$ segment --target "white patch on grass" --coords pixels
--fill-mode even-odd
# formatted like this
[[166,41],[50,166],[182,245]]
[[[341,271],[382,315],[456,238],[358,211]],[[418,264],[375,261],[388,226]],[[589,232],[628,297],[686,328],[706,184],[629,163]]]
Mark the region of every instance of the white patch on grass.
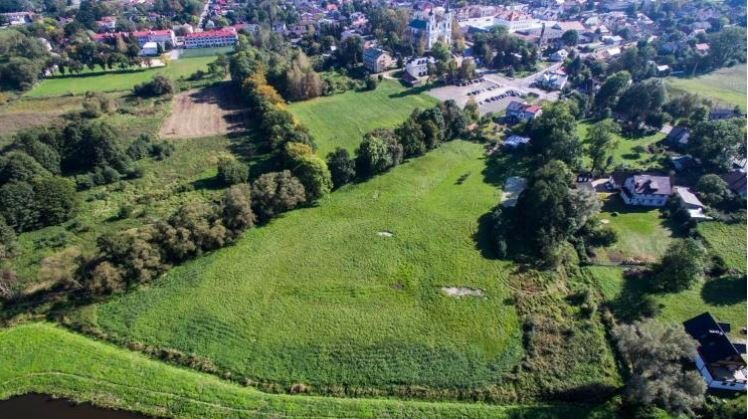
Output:
[[392,232],[386,231],[381,231],[377,232],[377,235],[381,237],[393,237],[394,234]]
[[463,287],[442,287],[441,289],[447,296],[459,298],[466,297],[483,297],[485,294],[482,289]]
[[601,224],[609,224],[610,221],[607,219],[602,219],[600,220]]

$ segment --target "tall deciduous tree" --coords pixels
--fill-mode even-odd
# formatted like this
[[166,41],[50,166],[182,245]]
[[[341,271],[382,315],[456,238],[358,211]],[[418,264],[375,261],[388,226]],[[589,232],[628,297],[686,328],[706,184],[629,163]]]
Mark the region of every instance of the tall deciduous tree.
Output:
[[542,114],[533,120],[530,126],[531,148],[542,163],[558,160],[563,162],[574,170],[578,167],[582,152],[582,148],[578,138],[575,118],[569,104],[565,102],[557,102],[544,108]]
[[590,126],[588,130],[585,139],[585,143],[587,147],[587,151],[592,160],[592,170],[596,173],[602,173],[609,167],[612,162],[612,154],[618,145],[618,141],[615,135],[619,130],[618,125],[611,120],[607,119]]
[[690,238],[684,239],[677,239],[670,245],[660,261],[654,268],[651,283],[653,289],[658,291],[673,292],[678,292],[689,288],[703,276],[705,265],[705,260],[706,252],[702,245],[694,239]]

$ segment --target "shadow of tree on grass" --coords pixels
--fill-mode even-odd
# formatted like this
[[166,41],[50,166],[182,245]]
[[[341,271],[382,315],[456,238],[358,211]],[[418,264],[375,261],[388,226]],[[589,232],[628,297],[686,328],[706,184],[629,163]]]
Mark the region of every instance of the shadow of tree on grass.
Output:
[[707,281],[701,291],[701,296],[704,301],[712,305],[732,305],[746,300],[746,280],[744,276],[738,275],[728,275],[713,280]]

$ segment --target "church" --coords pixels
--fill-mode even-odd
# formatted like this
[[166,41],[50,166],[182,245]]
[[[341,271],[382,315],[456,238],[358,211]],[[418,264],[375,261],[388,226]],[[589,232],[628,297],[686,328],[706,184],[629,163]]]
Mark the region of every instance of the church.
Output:
[[415,11],[414,18],[409,24],[412,42],[417,44],[423,40],[423,44],[426,50],[430,50],[436,42],[442,42],[449,46],[451,44],[453,15],[449,8],[448,2],[442,12],[439,7],[437,10],[431,9],[427,11]]

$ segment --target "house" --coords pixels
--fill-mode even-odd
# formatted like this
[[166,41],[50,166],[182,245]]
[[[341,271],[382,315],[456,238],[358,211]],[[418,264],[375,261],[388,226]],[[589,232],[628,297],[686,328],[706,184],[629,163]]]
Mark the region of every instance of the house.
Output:
[[697,368],[710,389],[715,389],[737,391],[745,391],[748,373],[744,357],[746,352],[744,343],[732,343],[727,335],[730,331],[730,325],[725,323],[718,323],[709,313],[705,312],[683,323],[686,332],[698,342],[697,354],[694,359]]
[[746,198],[746,173],[741,171],[733,171],[720,176],[727,184],[728,188],[735,194],[741,197]]
[[100,31],[109,32],[116,30],[116,17],[112,16],[103,16],[97,23],[98,28]]
[[411,39],[417,46],[421,41],[426,50],[431,50],[434,44],[441,41],[447,45],[451,45],[452,37],[452,26],[453,14],[451,13],[447,3],[447,6],[443,13],[438,13],[431,9],[428,13],[422,11],[416,12],[413,19],[409,24]]
[[631,205],[651,206],[660,207],[665,205],[672,192],[671,180],[668,176],[664,176],[645,174],[630,174],[623,172],[614,172],[609,180],[610,185],[615,189],[619,189],[621,197],[626,204]]
[[140,31],[133,32],[132,35],[137,41],[141,48],[148,42],[155,42],[161,44],[161,46],[165,48],[176,45],[176,38],[174,32],[170,30],[162,30]]
[[184,40],[184,47],[189,49],[196,48],[203,48],[216,47],[231,46],[236,44],[238,40],[238,35],[233,29],[225,29],[209,31],[197,32],[185,35]]
[[602,36],[601,39],[606,45],[618,45],[622,43],[624,39],[620,36],[615,35],[613,36]]
[[735,117],[740,116],[739,113],[735,112],[735,108],[712,108],[709,113],[709,121],[718,120],[729,119]]
[[140,55],[145,56],[154,56],[158,55],[158,51],[159,47],[157,43],[152,41],[144,44],[142,48],[141,47]]
[[698,220],[710,220],[713,218],[704,214],[705,205],[686,187],[680,186],[675,186],[673,189],[675,194],[679,199],[681,204],[688,212],[691,219]]
[[35,15],[31,12],[10,12],[8,13],[0,13],[7,25],[12,26],[16,26],[30,24],[33,20]]
[[569,53],[564,49],[559,49],[559,50],[550,55],[550,60],[556,62],[562,62],[568,57]]
[[673,167],[677,171],[685,171],[694,167],[698,165],[698,162],[691,155],[685,154],[687,155],[673,155],[669,157],[670,162]]
[[366,48],[363,53],[363,64],[366,69],[373,73],[378,73],[384,71],[392,66],[393,60],[389,54],[383,50],[378,48]]
[[657,76],[660,77],[666,77],[670,75],[671,74],[671,70],[670,66],[666,65],[657,65],[656,68]]
[[530,142],[530,138],[517,135],[511,135],[504,140],[503,146],[508,149],[517,149],[528,144]]
[[495,16],[493,26],[505,26],[510,33],[526,30],[544,27],[543,23],[537,19],[535,19],[528,15],[514,11],[509,11]]
[[435,62],[434,57],[416,57],[408,61],[405,66],[405,70],[403,73],[402,80],[406,83],[412,86],[418,85],[424,77],[428,76],[428,69],[429,63],[434,64]]
[[709,52],[710,48],[709,44],[703,43],[699,43],[694,46],[695,49],[697,53],[701,55],[705,55]]
[[511,101],[506,109],[506,118],[510,121],[508,122],[516,123],[529,121],[542,114],[542,109],[536,105],[531,105],[516,101]]
[[685,149],[688,144],[690,133],[687,127],[675,126],[677,127],[673,127],[664,140],[664,144],[669,147],[676,150],[681,150]]
[[543,74],[536,79],[536,83],[538,87],[548,90],[562,90],[565,86],[568,80],[568,75],[548,72]]

